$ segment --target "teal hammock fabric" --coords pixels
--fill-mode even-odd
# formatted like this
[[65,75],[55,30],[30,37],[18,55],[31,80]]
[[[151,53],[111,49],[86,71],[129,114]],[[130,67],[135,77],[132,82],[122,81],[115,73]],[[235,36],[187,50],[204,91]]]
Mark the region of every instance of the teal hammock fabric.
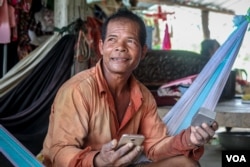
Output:
[[200,108],[205,108],[213,112],[219,100],[221,94],[231,71],[231,69],[239,51],[241,45],[250,20],[250,7],[246,16],[235,16],[234,21],[236,28],[228,38],[214,54],[205,66],[189,88],[179,100],[163,118],[164,123],[168,126],[169,132],[170,135],[174,135],[185,129],[190,126],[193,116],[198,112]]
[[2,152],[11,163],[16,166],[31,167],[43,167],[43,166],[22,144],[17,140],[1,125],[0,126],[0,152]]

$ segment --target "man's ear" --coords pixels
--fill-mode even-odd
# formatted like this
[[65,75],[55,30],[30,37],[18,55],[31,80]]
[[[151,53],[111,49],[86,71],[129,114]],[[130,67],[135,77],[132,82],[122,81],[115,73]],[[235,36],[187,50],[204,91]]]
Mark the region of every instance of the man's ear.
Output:
[[142,53],[141,60],[144,59],[147,53],[148,49],[147,45],[144,45],[142,49]]
[[102,56],[103,54],[103,41],[101,40],[99,40],[99,50],[101,54]]

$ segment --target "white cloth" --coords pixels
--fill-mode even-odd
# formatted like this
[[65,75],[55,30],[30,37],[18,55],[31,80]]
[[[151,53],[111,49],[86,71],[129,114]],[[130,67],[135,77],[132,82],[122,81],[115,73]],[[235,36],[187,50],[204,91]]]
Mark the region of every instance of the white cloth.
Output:
[[60,38],[60,36],[56,34],[52,36],[46,41],[33,51],[30,54],[20,61],[10,70],[0,79],[0,98],[11,90],[25,78],[30,74],[30,73],[36,66],[47,54],[51,49],[58,41]]

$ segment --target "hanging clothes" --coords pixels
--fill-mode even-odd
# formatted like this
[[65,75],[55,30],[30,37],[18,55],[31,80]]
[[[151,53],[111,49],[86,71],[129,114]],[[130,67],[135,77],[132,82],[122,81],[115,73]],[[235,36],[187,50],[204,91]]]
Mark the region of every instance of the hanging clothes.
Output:
[[29,13],[28,13],[23,10],[19,10],[18,13],[19,13],[18,34],[19,34],[18,41],[19,41],[18,48],[18,56],[20,60],[28,55],[34,49],[30,44],[29,46],[30,39],[28,33],[31,17]]
[[13,13],[11,11],[9,14],[9,10],[13,8],[12,7],[8,5],[7,0],[3,0],[2,6],[0,6],[0,42],[1,44],[5,44],[10,43],[11,39],[11,25],[12,27],[11,23],[12,19],[11,20],[9,19],[13,17],[9,15]]
[[162,49],[165,50],[170,50],[171,48],[171,42],[169,30],[168,25],[166,22],[165,29],[165,33],[163,41]]
[[74,68],[74,74],[75,74],[81,71],[88,69],[90,66],[90,62],[89,62],[91,54],[90,49],[90,43],[87,39],[83,31],[81,29],[78,34],[78,39],[75,48],[75,54],[74,59],[75,57]]
[[152,40],[153,36],[153,32],[154,28],[153,26],[146,26],[147,37],[146,38],[146,42],[148,49],[152,49],[152,44],[153,38]]
[[87,17],[87,22],[86,26],[88,27],[88,31],[86,35],[88,40],[88,41],[92,41],[91,44],[91,50],[92,54],[91,56],[90,65],[91,67],[95,65],[102,56],[99,50],[99,41],[101,38],[101,32],[102,22],[99,20],[95,18],[91,17]]
[[54,29],[54,13],[53,11],[48,9],[48,8],[43,7],[40,11],[35,13],[34,15],[36,22],[41,24],[41,30],[44,32],[52,32]]

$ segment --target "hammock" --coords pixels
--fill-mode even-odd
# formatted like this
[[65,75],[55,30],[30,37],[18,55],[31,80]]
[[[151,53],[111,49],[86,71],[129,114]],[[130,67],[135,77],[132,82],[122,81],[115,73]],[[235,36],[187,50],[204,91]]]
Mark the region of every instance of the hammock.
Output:
[[224,87],[231,71],[231,69],[236,58],[242,42],[250,20],[250,8],[246,16],[235,16],[234,23],[237,28],[235,30],[221,46],[214,54],[202,70],[186,92],[163,118],[164,123],[168,126],[169,132],[170,135],[174,135],[185,129],[191,125],[192,119],[199,110],[200,108],[204,108],[213,112],[217,104]]
[[[7,161],[0,161],[2,166],[13,166],[10,164],[13,164],[15,166],[20,166],[20,165],[28,167],[34,167],[34,166],[38,167],[42,167],[43,165],[36,159],[34,155],[33,155],[17,140],[2,126],[0,124],[0,152],[2,152],[5,158],[3,159]],[[1,160],[1,156],[0,159]]]
[[24,79],[26,78],[37,65],[47,54],[59,39],[61,37],[57,35],[53,35],[47,40],[37,48],[33,51],[30,54],[20,61],[0,79],[0,98],[2,97],[10,91]]
[[76,37],[75,35],[65,35],[58,41],[38,65],[34,68],[32,72],[14,88],[2,97],[0,99],[0,124],[4,127],[28,149],[35,155],[40,152],[44,138],[47,132],[50,110],[54,98],[60,86],[71,77],[71,70],[74,57],[74,49]]

